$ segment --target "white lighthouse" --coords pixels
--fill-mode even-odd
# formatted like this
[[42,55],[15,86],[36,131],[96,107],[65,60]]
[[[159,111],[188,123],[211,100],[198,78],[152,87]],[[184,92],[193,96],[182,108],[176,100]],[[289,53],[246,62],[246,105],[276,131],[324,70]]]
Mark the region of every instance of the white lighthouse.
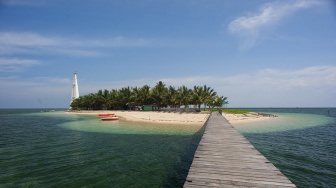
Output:
[[70,104],[76,99],[79,98],[78,86],[77,79],[77,74],[78,73],[74,72],[74,77],[72,87],[71,99]]

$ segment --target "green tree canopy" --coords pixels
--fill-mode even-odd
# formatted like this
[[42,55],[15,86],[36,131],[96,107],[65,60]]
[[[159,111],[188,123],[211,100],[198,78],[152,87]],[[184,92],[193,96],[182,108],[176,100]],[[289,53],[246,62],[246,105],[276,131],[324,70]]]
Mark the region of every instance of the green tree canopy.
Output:
[[214,89],[205,85],[203,86],[194,86],[192,90],[183,85],[177,88],[171,86],[167,86],[160,80],[152,89],[148,84],[141,87],[124,87],[120,89],[104,90],[100,90],[96,93],[91,93],[80,97],[72,102],[70,106],[74,109],[82,109],[99,110],[103,109],[110,110],[118,110],[127,109],[131,106],[139,106],[155,104],[160,108],[169,106],[172,107],[177,107],[184,106],[187,108],[192,105],[200,110],[202,104],[204,109],[208,106],[209,108],[214,106],[221,107],[224,101],[228,98],[223,96],[218,96]]

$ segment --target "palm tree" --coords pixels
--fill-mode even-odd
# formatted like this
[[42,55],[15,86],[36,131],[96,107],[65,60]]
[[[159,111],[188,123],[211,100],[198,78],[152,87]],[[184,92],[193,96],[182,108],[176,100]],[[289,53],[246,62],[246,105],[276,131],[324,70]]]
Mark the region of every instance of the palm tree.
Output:
[[114,108],[115,104],[115,100],[114,100],[115,98],[113,94],[114,91],[115,93],[115,90],[107,91],[109,90],[104,90],[104,98],[105,102],[103,106],[104,108],[110,110]]
[[227,99],[228,97],[221,96],[217,96],[215,97],[214,106],[218,106],[217,107],[221,108],[224,103]]
[[144,85],[140,90],[141,103],[144,105],[148,105],[152,103],[152,98],[150,88],[150,86],[146,85]]
[[210,88],[212,87],[207,87],[205,84],[203,87],[202,101],[204,105],[204,111],[206,107],[208,104],[210,109],[210,105],[209,104],[214,100],[213,98],[218,94],[212,89]]
[[105,101],[103,96],[102,94],[102,90],[99,90],[98,93],[92,94],[92,98],[91,105],[94,110],[101,109],[102,109],[102,107]]
[[153,89],[150,89],[150,86],[146,85],[140,88],[138,87],[133,88],[127,87],[122,88],[118,90],[114,89],[110,91],[106,90],[100,90],[96,93],[91,93],[80,97],[72,102],[71,107],[74,109],[92,109],[96,110],[101,109],[125,109],[129,105],[147,105],[155,103],[160,107],[167,105],[174,107],[184,105],[187,109],[191,103],[196,106],[200,109],[203,103],[205,111],[206,106],[212,107],[216,106],[220,106],[227,98],[222,96],[217,96],[217,93],[212,88],[205,86],[194,86],[193,90],[189,89],[184,85],[176,89],[172,86],[167,87],[162,81],[159,81]]
[[176,91],[175,87],[171,86],[169,86],[167,90],[167,92],[165,96],[164,95],[166,104],[170,106],[170,107],[174,106],[174,108],[177,103],[176,104],[177,89]]
[[140,88],[136,87],[132,88],[131,98],[130,98],[133,104],[137,106],[141,104],[141,96],[140,92],[141,94]]
[[109,92],[106,88],[101,94],[101,97],[103,101],[103,104],[100,106],[104,109],[109,109],[109,99],[108,101],[109,96]]
[[120,106],[122,109],[126,109],[129,102],[130,102],[131,94],[131,90],[129,86],[127,87],[121,88],[118,93],[119,93],[118,98],[120,102]]
[[166,104],[165,100],[163,99],[165,99],[165,95],[167,95],[167,88],[166,88],[164,83],[161,81],[159,81],[156,86],[152,89],[152,95],[154,102],[155,103],[157,104],[159,108]]
[[110,109],[118,109],[119,105],[119,94],[118,90],[114,89],[112,89],[109,96],[108,100],[109,100]]
[[194,86],[194,88],[192,92],[192,98],[193,98],[192,100],[195,106],[196,105],[198,108],[199,111],[200,109],[201,104],[205,103],[204,102],[202,99],[203,92],[203,88],[199,86]]
[[79,110],[81,107],[80,108],[81,104],[80,106],[82,98],[83,97],[79,97],[79,98],[73,100],[71,104],[70,105],[71,109],[74,110]]
[[184,105],[186,109],[187,107],[188,109],[191,99],[191,94],[190,96],[191,91],[187,87],[183,85],[183,86],[178,88],[178,98],[180,107],[182,105]]

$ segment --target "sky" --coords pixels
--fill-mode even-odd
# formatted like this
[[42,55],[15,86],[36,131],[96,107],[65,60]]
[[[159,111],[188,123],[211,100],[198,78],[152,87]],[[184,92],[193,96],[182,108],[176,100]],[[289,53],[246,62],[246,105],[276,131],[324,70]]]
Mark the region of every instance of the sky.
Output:
[[229,107],[336,107],[336,3],[332,0],[255,0],[251,1],[241,0],[143,0],[139,1],[128,0],[0,0],[0,108],[68,108],[70,102],[73,76],[73,72],[77,71],[79,90],[80,95],[94,93],[101,89],[118,89],[129,86],[133,87],[147,85],[153,87],[161,80],[167,85],[178,87],[184,85],[189,88],[206,85],[212,88],[220,95],[228,97]]

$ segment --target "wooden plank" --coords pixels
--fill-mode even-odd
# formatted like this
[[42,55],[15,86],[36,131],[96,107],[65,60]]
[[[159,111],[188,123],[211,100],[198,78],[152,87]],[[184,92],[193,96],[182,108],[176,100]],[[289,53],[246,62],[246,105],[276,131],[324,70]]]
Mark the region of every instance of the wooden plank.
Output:
[[258,152],[248,140],[237,131],[233,127],[223,116],[217,115],[211,115],[208,120],[206,126],[203,136],[195,153],[194,159],[190,168],[184,187],[273,187],[295,187],[295,185],[286,177],[271,163],[259,152]]

